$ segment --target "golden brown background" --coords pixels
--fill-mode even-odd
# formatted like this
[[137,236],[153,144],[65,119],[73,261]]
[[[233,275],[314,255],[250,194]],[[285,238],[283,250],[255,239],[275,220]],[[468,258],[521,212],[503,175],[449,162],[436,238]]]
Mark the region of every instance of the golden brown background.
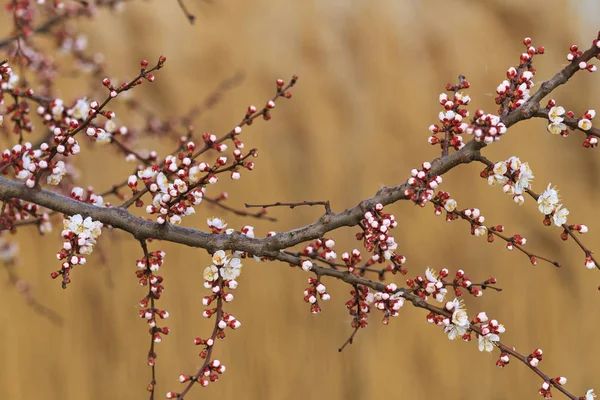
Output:
[[[546,55],[537,58],[537,82],[550,77],[563,66],[571,43],[587,48],[600,26],[579,1],[342,1],[187,1],[198,20],[195,26],[188,25],[175,1],[130,2],[121,14],[102,13],[95,22],[80,21],[78,26],[89,33],[90,49],[105,53],[111,77],[127,78],[136,73],[140,59],[166,55],[169,60],[153,85],[145,85],[133,95],[161,115],[178,116],[197,104],[223,80],[243,71],[246,80],[195,123],[197,130],[223,134],[240,120],[248,104],[262,105],[274,90],[274,79],[301,76],[291,101],[279,101],[270,123],[259,121],[241,135],[248,147],[258,147],[257,169],[234,184],[225,182],[211,191],[228,190],[231,204],[330,199],[335,212],[355,205],[384,185],[402,183],[411,169],[439,154],[426,143],[428,125],[436,121],[439,92],[461,72],[471,81],[472,110],[478,107],[494,113],[493,94],[508,67],[517,62],[525,35],[546,48]],[[515,360],[502,371],[495,366],[497,355],[479,353],[476,343],[450,342],[439,328],[426,324],[424,311],[406,305],[387,328],[375,312],[369,325],[341,355],[337,350],[351,332],[349,316],[343,304],[349,297],[347,286],[327,280],[332,298],[315,317],[301,298],[307,275],[280,264],[246,262],[234,302],[228,308],[244,325],[216,346],[215,355],[229,368],[217,385],[193,389],[187,399],[299,399],[536,398],[541,379]],[[490,224],[505,224],[508,234],[520,233],[528,239],[527,249],[564,262],[560,271],[542,263],[533,267],[524,255],[506,251],[502,243],[489,244],[470,235],[468,225],[434,217],[430,206],[422,210],[407,202],[389,207],[400,223],[394,232],[412,277],[424,272],[425,267],[463,269],[475,280],[496,276],[504,292],[486,292],[482,299],[466,298],[470,314],[483,310],[508,328],[502,339],[526,354],[540,346],[545,351],[541,368],[552,376],[566,375],[568,389],[579,395],[600,383],[597,363],[600,346],[597,339],[600,273],[583,268],[583,254],[572,241],[562,243],[559,229],[543,227],[541,215],[530,198],[522,207],[478,177],[481,165],[463,166],[444,176],[443,189],[451,192],[461,207],[480,207]],[[59,265],[54,256],[61,246],[58,233],[40,239],[30,227],[17,235],[23,252],[17,272],[31,284],[35,297],[59,313],[65,322],[59,327],[33,311],[9,282],[0,291],[0,399],[145,399],[150,370],[145,364],[149,340],[146,323],[138,318],[138,302],[146,292],[134,279],[135,263],[141,252],[135,241],[122,232],[104,230],[98,249],[85,267],[78,268],[67,291],[48,277]],[[535,175],[533,190],[542,191],[548,183],[557,184],[570,214],[569,221],[589,224],[590,233],[582,237],[590,247],[600,249],[598,150],[583,150],[581,132],[564,139],[549,135],[542,120],[524,122],[484,152],[492,161],[516,155],[531,165]],[[209,334],[213,322],[201,318],[202,272],[210,257],[202,250],[155,242],[150,247],[167,251],[164,269],[166,291],[158,304],[170,311],[171,334],[157,347],[158,399],[168,390],[181,390],[178,373],[193,373],[201,363],[191,339]],[[79,157],[83,184],[103,190],[129,174],[131,167],[102,147]],[[577,113],[600,107],[599,76],[583,72],[553,95],[561,104]],[[254,224],[258,235],[304,225],[319,217],[321,209],[274,209],[277,224],[225,215],[231,227]],[[205,229],[205,217],[222,213],[203,204],[195,218],[186,218],[184,224]],[[338,254],[355,246],[352,229],[335,232]],[[86,92],[71,79],[63,92],[66,98]],[[164,157],[171,143],[158,148]]]

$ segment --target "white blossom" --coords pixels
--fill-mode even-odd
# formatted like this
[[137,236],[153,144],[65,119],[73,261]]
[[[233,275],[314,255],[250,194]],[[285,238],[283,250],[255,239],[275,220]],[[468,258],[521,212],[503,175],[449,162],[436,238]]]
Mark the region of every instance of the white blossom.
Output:
[[479,351],[483,352],[485,350],[486,352],[490,352],[492,351],[494,347],[494,343],[499,341],[499,337],[497,334],[489,333],[487,335],[483,336],[484,335],[479,335]]
[[555,211],[553,216],[553,220],[556,226],[561,226],[566,223],[567,219],[567,215],[569,214],[569,210],[566,208],[562,208],[562,205],[558,205]]
[[556,208],[559,201],[558,192],[555,187],[551,188],[550,183],[546,190],[539,196],[537,201],[538,203],[538,208],[540,212],[546,215],[550,215]]

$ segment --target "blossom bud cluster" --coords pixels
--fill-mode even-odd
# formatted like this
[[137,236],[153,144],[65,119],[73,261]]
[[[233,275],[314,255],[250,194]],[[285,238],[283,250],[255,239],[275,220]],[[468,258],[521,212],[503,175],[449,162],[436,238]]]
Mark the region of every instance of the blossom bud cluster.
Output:
[[47,174],[46,182],[51,185],[58,185],[67,172],[66,165],[63,160],[55,161],[50,159],[51,150],[47,144],[43,143],[39,149],[33,150],[31,143],[27,142],[22,145],[18,144],[14,146],[11,150],[6,149],[2,153],[2,157],[1,166],[11,165],[14,170],[16,178],[25,182],[28,187],[33,188],[36,183],[36,179],[39,174],[43,173]]
[[428,162],[423,162],[421,170],[415,169],[411,169],[411,176],[407,182],[410,187],[404,191],[404,195],[410,198],[414,202],[423,208],[434,196],[434,191],[442,182],[441,176],[434,176],[430,178],[428,176],[428,172],[431,168],[431,164]]
[[[152,203],[146,207],[146,212],[150,214],[158,214],[157,222],[162,223],[168,222],[175,225],[180,224],[182,216],[186,216],[195,213],[195,206],[202,202],[205,192],[205,186],[214,184],[218,182],[218,173],[233,170],[231,177],[235,179],[239,179],[238,165],[250,170],[254,168],[254,163],[245,161],[248,156],[256,156],[257,152],[253,151],[244,156],[238,148],[234,152],[234,159],[230,166],[226,167],[228,161],[226,156],[219,156],[212,166],[205,162],[195,162],[193,153],[196,145],[193,141],[186,144],[186,152],[181,152],[176,156],[168,155],[162,164],[154,164],[139,170],[136,175],[131,175],[128,179],[128,185],[132,190],[134,194],[138,192],[138,179],[142,180],[146,188],[153,196]],[[220,152],[224,152],[228,147],[223,143],[214,143],[218,140],[212,135],[208,135],[206,140],[208,144]],[[144,203],[138,202],[136,205],[140,206]]]
[[383,212],[383,205],[379,203],[374,206],[372,210],[365,213],[360,225],[363,231],[356,234],[356,240],[362,240],[365,248],[371,255],[370,259],[367,261],[367,265],[372,265],[376,263],[383,263],[387,261],[393,262],[387,269],[395,273],[406,260],[405,257],[396,253],[397,245],[394,236],[391,235],[390,230],[398,226],[397,222],[394,215]]
[[[318,239],[304,247],[301,254],[314,258],[316,257],[321,258],[327,261],[332,261],[337,259],[337,254],[334,250],[335,242],[333,239],[324,238],[322,239]],[[307,272],[312,269],[312,263],[310,260],[306,260],[300,263],[301,268]]]
[[[179,381],[182,383],[186,383],[190,381],[197,381],[202,387],[206,387],[209,383],[218,381],[220,375],[226,371],[226,367],[217,359],[215,359],[206,364],[206,365],[201,372],[199,371],[198,375],[194,376],[186,374],[179,374]],[[166,395],[166,399],[175,399],[179,398],[179,393],[169,391]]]
[[459,218],[459,213],[455,211],[457,207],[457,201],[452,198],[448,192],[439,191],[432,200],[432,202],[434,205],[434,214],[439,217],[445,209],[446,212],[446,221],[449,222]]
[[[566,56],[567,61],[572,62],[577,62],[579,67],[582,71],[584,69],[590,72],[595,72],[597,69],[596,65],[590,64],[585,61],[578,61],[578,59],[583,53],[578,47],[577,45],[570,45],[569,52]],[[593,41],[597,44],[597,40]]]
[[93,187],[89,187],[86,189],[79,187],[73,187],[71,190],[70,195],[73,199],[100,207],[110,207],[110,203],[104,201],[102,196],[94,193]]
[[87,261],[85,256],[91,254],[96,243],[96,239],[100,236],[103,224],[98,221],[93,221],[90,216],[84,219],[81,215],[77,214],[63,220],[64,230],[60,233],[64,241],[61,251],[57,253],[57,260],[64,260],[59,271],[52,272],[51,276],[54,280],[59,276],[63,276],[62,285],[64,289],[70,281],[70,271],[76,265],[84,265]]
[[367,294],[366,300],[367,304],[372,302],[375,309],[382,311],[385,314],[381,322],[385,325],[389,325],[389,317],[397,317],[399,314],[399,310],[404,304],[405,300],[402,296],[402,293],[394,283],[386,285],[383,292],[376,292],[371,296]]
[[[444,109],[439,114],[440,125],[436,124],[430,125],[429,130],[432,135],[428,138],[428,142],[433,145],[440,144],[443,148],[451,147],[457,150],[461,149],[464,145],[461,134],[465,132],[469,125],[462,120],[470,115],[466,109],[460,107],[468,105],[471,98],[458,90],[469,88],[469,83],[465,80],[461,80],[461,82],[457,85],[448,84],[447,89],[453,91],[452,98],[445,93],[441,93],[438,100]],[[443,134],[442,138],[438,137],[437,134]]]
[[[235,251],[231,258],[222,250],[217,250],[212,257],[212,264],[203,271],[204,287],[211,290],[211,294],[203,297],[202,304],[206,307],[202,314],[206,319],[216,315],[215,328],[211,337],[206,338],[196,337],[193,341],[195,345],[204,346],[198,355],[202,358],[207,360],[201,370],[195,375],[181,374],[178,379],[182,384],[191,381],[197,381],[202,387],[206,387],[209,383],[218,381],[220,374],[224,373],[226,368],[218,359],[211,360],[210,356],[216,339],[224,339],[226,335],[224,331],[227,327],[231,329],[238,329],[242,323],[232,315],[227,313],[223,310],[223,304],[233,301],[234,297],[231,291],[237,288],[238,283],[235,279],[240,275],[242,267],[240,259],[242,253]],[[165,397],[172,399],[180,397],[177,392],[168,392]],[[251,229],[246,229],[246,234],[254,235]]]
[[351,253],[345,252],[343,253],[341,257],[348,269],[348,272],[353,273],[355,272],[356,266],[361,260],[361,255],[359,250],[357,249],[353,249]]
[[438,276],[437,272],[433,269],[428,267],[425,273],[425,277],[420,276],[420,275],[413,279],[408,279],[406,282],[408,286],[414,294],[420,297],[424,300],[427,300],[430,295],[438,302],[443,302],[447,293],[445,282],[443,279],[448,275],[448,269],[442,269]]
[[309,287],[304,290],[304,301],[310,304],[310,312],[313,314],[317,314],[321,312],[321,308],[318,302],[319,298],[324,301],[328,301],[331,297],[326,288],[324,284],[318,278],[314,278],[310,277],[308,280]]
[[35,219],[37,220],[38,229],[41,235],[52,232],[52,226],[48,212],[40,212],[40,206],[33,203],[29,203],[17,198],[12,198],[14,199],[5,200],[3,206],[3,212],[0,216],[0,230],[5,231],[10,231],[14,232],[16,228],[16,223],[20,221],[29,221]]
[[522,53],[520,57],[520,62],[518,66],[509,68],[506,74],[507,78],[497,87],[496,92],[498,95],[495,99],[496,104],[501,106],[498,112],[501,113],[505,110],[512,111],[524,104],[530,98],[530,90],[534,85],[532,79],[536,72],[535,68],[532,66],[533,58],[536,54],[543,54],[545,50],[541,46],[537,48],[534,47],[530,38],[526,38],[522,41],[526,48],[526,52]]
[[503,122],[502,123],[499,116],[491,114],[486,114],[483,110],[479,109],[475,113],[475,118],[473,122],[466,130],[467,134],[474,135],[474,140],[478,142],[483,142],[488,145],[494,142],[500,140],[500,136],[506,133],[507,128]]
[[349,313],[353,318],[351,325],[355,329],[359,327],[364,328],[368,326],[368,315],[371,309],[370,304],[372,304],[374,300],[374,295],[370,292],[368,287],[361,285],[356,285],[350,292],[352,298],[345,303],[345,304],[348,309]]
[[[505,332],[505,327],[496,320],[493,319],[488,322],[482,320],[480,327],[480,333],[478,333],[479,344],[478,346],[480,351],[491,352],[496,342],[498,342],[500,339],[499,335]],[[487,321],[487,316],[485,318]]]
[[[166,326],[161,327],[157,326],[157,315],[161,320],[169,317],[168,311],[161,309],[155,308],[155,300],[159,300],[164,289],[163,282],[163,277],[156,274],[164,263],[165,252],[161,251],[155,251],[150,253],[145,257],[136,261],[137,268],[136,276],[139,280],[139,284],[143,286],[148,286],[148,293],[139,303],[141,308],[139,311],[139,317],[145,319],[149,326],[149,332],[152,337],[154,343],[158,343],[162,342],[162,335],[169,335],[170,329]],[[156,357],[156,353],[149,354],[148,363],[149,366],[154,366]]]
[[534,178],[531,168],[527,162],[523,163],[519,158],[513,156],[505,161],[498,162],[482,171],[480,175],[483,178],[487,178],[489,186],[502,185],[504,193],[512,195],[515,203],[519,205],[523,204],[525,200],[524,193],[526,190],[531,188],[531,182]]

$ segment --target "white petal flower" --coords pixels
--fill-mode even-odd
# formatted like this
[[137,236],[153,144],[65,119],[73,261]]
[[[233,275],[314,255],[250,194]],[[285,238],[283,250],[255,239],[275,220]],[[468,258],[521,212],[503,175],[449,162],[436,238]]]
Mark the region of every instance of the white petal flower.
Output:
[[453,199],[449,199],[445,201],[444,207],[447,212],[452,212],[456,209],[457,205],[457,202]]
[[169,185],[168,179],[164,173],[163,172],[159,172],[156,178],[156,182],[159,187],[161,192],[164,193],[168,193],[168,183]]
[[540,212],[546,215],[550,215],[555,209],[559,201],[558,192],[555,187],[550,188],[550,183],[546,190],[539,196],[537,201],[538,203],[538,208]]
[[512,156],[507,161],[508,165],[508,169],[509,167],[511,173],[514,172],[516,172],[520,167],[522,163],[518,157]]
[[224,221],[219,218],[213,217],[214,218],[209,218],[207,219],[207,223],[210,228],[214,230],[220,230],[224,229],[227,225]]
[[569,210],[566,208],[562,208],[562,205],[558,205],[555,211],[553,216],[553,220],[556,226],[561,226],[566,223],[567,219],[567,215],[569,214]]
[[217,250],[213,255],[212,260],[215,265],[220,266],[226,264],[228,261],[225,251],[221,250]]
[[494,347],[494,343],[499,341],[499,336],[496,334],[490,333],[484,336],[480,335],[479,336],[479,350],[483,352],[485,350],[486,352],[490,352],[492,351]]
[[565,109],[561,106],[554,106],[549,110],[548,117],[550,121],[554,122],[559,123],[563,121],[563,119],[561,116],[565,114]]
[[455,298],[453,301],[454,307],[452,318],[452,324],[462,327],[469,327],[469,318],[466,310],[464,306],[463,302]]
[[531,169],[527,163],[523,163],[519,166],[519,170],[518,177],[514,185],[514,190],[515,194],[522,194],[523,190],[530,188],[531,185],[530,182],[534,177]]
[[590,389],[586,392],[585,396],[585,400],[593,400],[597,397],[595,393],[594,394],[594,389]]
[[137,172],[137,176],[142,179],[150,179],[154,177],[157,173],[152,167],[146,167],[146,168]]
[[432,283],[437,283],[438,281],[437,275],[438,276],[437,272],[433,269],[428,267],[426,270],[425,274],[428,281]]
[[564,123],[560,122],[553,122],[547,126],[547,129],[550,133],[558,135],[559,134],[567,129],[567,127]]
[[52,172],[47,178],[47,183],[51,185],[58,185],[61,181],[63,177],[67,173],[65,163],[62,161],[58,161],[55,166],[52,170]]
[[63,225],[64,229],[67,229],[71,231],[75,234],[80,234],[83,230],[83,219],[81,215],[77,214],[72,216],[68,219],[64,219],[63,221]]
[[189,182],[192,184],[196,183],[201,179],[203,171],[196,165],[194,165],[189,169],[188,176]]
[[87,119],[90,108],[89,105],[85,99],[79,99],[71,110],[72,111],[71,116],[76,119],[80,120],[84,120]]
[[451,324],[444,328],[444,332],[449,334],[448,335],[448,339],[453,340],[457,337],[461,337],[465,335],[467,331],[467,328],[462,326],[458,326],[453,324]]
[[242,266],[241,262],[239,258],[232,258],[230,261],[226,262],[224,266],[220,268],[220,273],[223,278],[227,280],[235,280],[241,273]]
[[578,121],[578,127],[583,130],[586,131],[591,129],[592,127],[592,123],[589,119],[583,118]]
[[484,226],[478,226],[474,231],[474,235],[477,237],[481,237],[487,235],[488,232],[486,227]]
[[219,275],[219,271],[217,267],[213,265],[210,266],[205,268],[204,272],[203,273],[203,277],[207,282],[215,281],[217,280]]

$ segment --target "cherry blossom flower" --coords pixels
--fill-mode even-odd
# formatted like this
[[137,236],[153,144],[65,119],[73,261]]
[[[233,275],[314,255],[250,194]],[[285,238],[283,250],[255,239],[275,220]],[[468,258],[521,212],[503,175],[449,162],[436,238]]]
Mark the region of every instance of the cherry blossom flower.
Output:
[[565,119],[561,116],[565,114],[565,109],[561,106],[554,106],[549,110],[548,117],[551,122],[561,122]]
[[227,263],[229,260],[226,255],[225,251],[221,250],[218,250],[213,254],[212,259],[213,263],[218,266],[221,266]]
[[58,161],[55,166],[52,170],[51,174],[47,176],[47,183],[51,185],[58,185],[61,181],[64,176],[67,173],[65,163],[62,161]]
[[590,389],[586,392],[585,396],[585,400],[593,400],[597,397],[595,393],[594,394],[594,389]]
[[491,186],[495,186],[496,184],[505,185],[508,181],[508,177],[504,175],[506,174],[508,169],[506,163],[507,162],[499,162],[494,165],[493,169],[493,173],[488,178],[488,184]]
[[88,114],[90,109],[89,105],[86,100],[87,99],[79,99],[71,110],[69,110],[70,115],[74,118],[80,120],[84,120],[88,118]]
[[494,347],[494,343],[499,341],[499,336],[493,333],[489,333],[485,335],[479,335],[479,346],[478,344],[479,351],[484,352],[482,351],[490,352],[492,351]]
[[437,272],[433,269],[428,267],[425,274],[428,282],[425,288],[425,290],[428,294],[433,295],[434,299],[439,302],[443,302],[447,293],[447,290],[444,286],[443,282],[439,278]]
[[530,182],[534,177],[531,169],[527,163],[522,163],[519,168],[518,175],[515,182],[514,187],[514,193],[519,195],[522,194],[525,189],[529,189],[531,185]]
[[538,208],[540,212],[546,215],[550,215],[556,208],[559,201],[558,192],[555,187],[550,187],[549,183],[547,189],[539,196],[537,201],[538,203]]
[[219,270],[222,277],[227,280],[235,280],[241,274],[242,264],[239,258],[234,258],[230,259],[230,260],[226,258],[224,263]]
[[569,214],[569,210],[566,208],[562,208],[562,204],[558,205],[555,211],[553,216],[553,220],[556,226],[561,226],[566,223],[567,219],[567,215]]
[[214,265],[205,268],[203,275],[204,280],[208,282],[216,281],[217,280],[219,276],[219,272],[218,268]]
[[453,311],[451,322],[449,325],[444,328],[444,332],[448,334],[448,339],[453,340],[457,337],[461,337],[465,335],[470,327],[469,318],[466,311],[464,307],[464,303],[456,298],[452,301],[447,303],[445,307],[448,311]]
[[207,221],[208,226],[216,233],[220,233],[227,225],[222,219],[215,217],[211,218],[208,218]]
[[483,237],[487,235],[488,233],[487,227],[483,226],[477,226],[474,230],[474,235],[477,237]]
[[137,176],[141,179],[145,179],[147,180],[151,179],[155,176],[157,175],[157,171],[155,171],[152,167],[148,167],[144,169],[137,172]]
[[547,127],[548,131],[553,134],[560,134],[568,128],[563,122],[564,118],[561,116],[565,114],[565,109],[561,106],[553,106],[548,113],[548,117],[551,122]]
[[586,131],[590,130],[592,127],[592,123],[589,119],[585,118],[583,118],[578,121],[578,127],[583,130]]

